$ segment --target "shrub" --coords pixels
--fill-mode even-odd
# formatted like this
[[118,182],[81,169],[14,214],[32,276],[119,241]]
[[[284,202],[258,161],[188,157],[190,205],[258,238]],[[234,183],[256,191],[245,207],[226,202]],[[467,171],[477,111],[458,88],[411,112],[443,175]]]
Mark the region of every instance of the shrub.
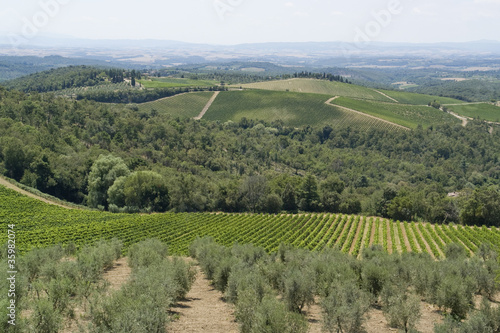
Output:
[[384,305],[384,312],[391,326],[402,329],[406,332],[410,332],[415,329],[415,325],[420,317],[421,314],[420,309],[420,298],[414,294],[409,294],[404,290],[399,289],[393,294],[388,297]]
[[285,305],[272,296],[266,296],[259,302],[255,294],[250,290],[246,290],[240,296],[235,312],[236,318],[241,324],[241,333],[305,333],[307,330],[307,323],[301,315],[286,311]]
[[450,309],[450,313],[453,318],[460,320],[465,318],[472,302],[472,294],[467,289],[466,285],[459,277],[447,276],[440,285],[437,297],[437,305],[441,307]]
[[31,321],[31,331],[39,333],[57,333],[62,326],[62,317],[58,311],[53,308],[52,303],[48,300],[45,299],[35,300],[34,308],[34,312]]
[[362,282],[365,289],[373,295],[373,297],[377,298],[385,285],[388,279],[388,272],[387,268],[380,264],[379,260],[373,260],[375,261],[370,261],[363,265],[362,276]]
[[238,265],[237,264],[232,271],[229,277],[225,295],[226,299],[233,304],[237,304],[239,299],[240,295],[248,291],[252,292],[257,302],[261,302],[265,294],[271,291],[271,289],[264,277],[255,267],[249,267]]
[[464,259],[467,257],[465,248],[456,243],[452,243],[448,245],[447,245],[445,249],[445,253],[446,259],[451,260],[459,260]]
[[312,304],[314,301],[314,289],[315,285],[314,276],[310,271],[293,269],[286,274],[284,278],[284,288],[283,299],[289,311],[300,313],[306,305]]
[[323,321],[324,329],[329,332],[344,332],[348,333],[355,332],[360,332],[363,324],[364,316],[369,307],[369,296],[353,284],[340,283],[332,287],[327,297],[324,298],[321,304],[324,314]]
[[166,258],[168,254],[168,250],[166,245],[157,239],[148,239],[141,242],[135,244],[130,247],[129,252],[129,259],[128,257],[129,266],[133,269],[137,269],[140,267],[148,267],[154,264],[162,262],[164,258]]

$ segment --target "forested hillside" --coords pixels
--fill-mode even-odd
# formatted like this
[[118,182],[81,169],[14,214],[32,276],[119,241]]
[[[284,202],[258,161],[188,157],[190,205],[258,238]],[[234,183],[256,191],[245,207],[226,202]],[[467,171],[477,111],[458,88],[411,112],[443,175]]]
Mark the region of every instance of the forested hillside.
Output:
[[137,75],[140,79],[140,72],[133,71],[125,73],[124,69],[106,69],[84,66],[70,66],[32,74],[31,75],[6,82],[5,85],[10,88],[26,92],[42,92],[55,91],[69,88],[86,87],[116,83],[120,83],[124,81],[124,77],[134,77]]
[[[75,101],[34,93],[29,95],[0,88],[0,165],[2,173],[25,184],[70,201],[89,204],[89,175],[99,156],[115,155],[116,164],[123,162],[129,175],[142,171],[152,171],[163,179],[168,190],[169,208],[178,211],[266,211],[295,210],[374,214],[402,220],[423,219],[433,222],[454,221],[483,224],[498,224],[500,169],[499,165],[500,139],[498,130],[490,133],[488,125],[472,122],[465,128],[458,126],[432,126],[425,130],[418,128],[410,132],[388,132],[375,129],[361,130],[349,127],[339,128],[329,126],[290,128],[280,122],[266,123],[247,120],[223,123],[176,118],[154,111],[143,111],[119,105],[105,105],[89,101]],[[100,189],[102,207],[108,206],[108,186]],[[448,193],[462,191],[457,198],[448,198]],[[133,189],[133,179],[126,183]],[[159,178],[147,177],[153,183]]]

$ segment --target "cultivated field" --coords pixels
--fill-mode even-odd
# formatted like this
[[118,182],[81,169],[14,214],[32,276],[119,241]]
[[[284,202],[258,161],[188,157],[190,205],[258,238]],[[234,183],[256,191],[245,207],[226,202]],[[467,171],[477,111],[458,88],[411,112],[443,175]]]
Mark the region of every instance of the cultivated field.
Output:
[[244,91],[237,91],[221,92],[205,115],[204,119],[216,121],[239,121],[244,117],[248,119],[261,119],[269,122],[281,120],[288,126],[321,125],[328,125],[335,127],[355,126],[359,128],[368,128],[375,127],[380,128],[395,129],[399,127],[370,117],[340,109],[324,103],[332,97],[327,95],[259,90],[246,90]]
[[196,80],[184,78],[170,78],[164,77],[166,78],[153,78],[149,80],[137,80],[146,88],[161,88],[184,87],[210,87],[215,86],[220,83],[216,81],[200,80]]
[[352,99],[344,97],[341,97],[334,100],[332,103],[368,114],[411,128],[415,128],[419,125],[421,125],[425,128],[440,123],[461,123],[458,119],[444,112],[428,106],[415,105],[381,102],[365,100]]
[[449,110],[458,114],[462,116],[466,116],[467,117],[495,122],[500,122],[500,107],[492,104],[486,103],[479,104],[472,104],[456,105],[448,106]]
[[313,93],[327,95],[330,97],[337,96],[341,96],[357,98],[377,100],[390,102],[391,100],[379,93],[371,89],[355,85],[337,82],[332,82],[323,80],[309,79],[292,79],[288,80],[261,82],[241,85],[243,88],[279,91],[285,91],[307,93]]
[[446,97],[434,96],[422,94],[413,93],[401,91],[379,90],[381,92],[393,98],[399,102],[403,104],[422,105],[428,105],[429,102],[433,102],[435,100],[439,101],[442,104],[453,104],[466,103],[456,99]]
[[32,248],[72,242],[79,246],[101,239],[119,238],[124,244],[124,251],[131,245],[147,238],[158,238],[168,244],[170,253],[184,255],[188,253],[188,245],[198,237],[211,236],[220,244],[229,246],[236,242],[241,244],[250,243],[264,248],[269,252],[276,251],[281,243],[315,251],[335,247],[356,257],[371,244],[380,244],[388,253],[426,252],[435,258],[442,258],[446,244],[458,243],[470,253],[475,252],[481,243],[487,242],[500,247],[500,230],[496,228],[475,227],[392,221],[381,218],[336,214],[312,214],[290,215],[185,213],[177,214],[171,213],[147,215],[133,214],[132,215],[82,210],[70,210],[41,202],[0,186],[0,217],[2,233],[2,242],[5,242],[7,225],[16,224],[16,242],[18,250],[25,252]]
[[149,112],[155,110],[159,113],[163,113],[173,115],[171,116],[187,117],[191,118],[197,116],[202,110],[213,95],[213,92],[194,92],[192,93],[181,94],[157,100],[152,102],[143,103],[137,105],[140,111]]

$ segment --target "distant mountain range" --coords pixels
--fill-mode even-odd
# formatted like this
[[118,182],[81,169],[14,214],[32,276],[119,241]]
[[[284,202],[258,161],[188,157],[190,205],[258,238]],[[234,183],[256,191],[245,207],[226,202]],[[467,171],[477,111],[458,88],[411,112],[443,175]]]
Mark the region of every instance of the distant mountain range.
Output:
[[[365,52],[384,51],[412,52],[443,51],[500,53],[500,41],[485,40],[468,42],[426,43],[422,44],[406,43],[370,42],[357,44],[337,41],[333,42],[284,42],[262,43],[250,43],[234,45],[220,45],[200,44],[168,40],[144,39],[140,40],[126,39],[117,39],[113,40],[107,39],[82,39],[63,36],[40,36],[21,44],[20,48],[40,47],[47,48],[57,48],[62,47],[66,49],[70,48],[107,49],[135,49],[139,48],[173,50],[192,50],[219,51],[223,50],[242,51],[254,50],[264,52],[276,52],[290,50],[315,53],[319,52],[334,51],[345,49],[354,50],[358,49],[361,53]],[[4,48],[11,45],[12,38],[5,33],[0,32],[0,44]]]
[[123,63],[154,67],[173,66],[216,62],[245,61],[254,62],[259,61],[288,66],[315,66],[319,67],[332,66],[368,65],[359,61],[359,59],[376,58],[390,61],[384,65],[392,65],[392,58],[419,59],[436,59],[442,61],[450,58],[461,59],[474,59],[481,58],[500,63],[500,42],[487,40],[459,43],[428,43],[424,44],[372,42],[358,44],[341,42],[302,42],[292,43],[286,42],[227,45],[215,45],[188,43],[179,41],[146,39],[142,40],[99,40],[81,39],[62,36],[39,36],[13,47],[9,35],[0,33],[0,56],[47,56],[56,55],[73,58],[103,61],[115,64]]

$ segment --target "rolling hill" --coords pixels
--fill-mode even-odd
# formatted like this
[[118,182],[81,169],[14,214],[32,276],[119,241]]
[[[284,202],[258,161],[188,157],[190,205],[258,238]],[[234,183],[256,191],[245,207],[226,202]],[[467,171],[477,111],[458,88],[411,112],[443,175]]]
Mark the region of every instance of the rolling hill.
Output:
[[295,92],[306,93],[313,93],[334,96],[341,96],[357,98],[377,100],[390,102],[391,100],[374,90],[356,85],[312,79],[291,79],[289,80],[271,81],[254,83],[241,85],[242,88],[247,89],[252,89]]
[[416,128],[419,124],[424,128],[441,123],[454,123],[459,124],[460,120],[447,113],[428,106],[413,105],[407,104],[389,103],[366,100],[351,99],[344,97],[340,97],[333,102],[334,104],[359,111],[368,114],[396,123],[409,128]]
[[320,125],[329,125],[333,127],[343,127],[354,126],[362,128],[368,128],[372,127],[392,129],[400,128],[396,125],[360,114],[343,110],[334,106],[326,104],[331,96],[311,93],[300,93],[277,91],[255,90],[246,90],[244,91],[235,91],[221,92],[203,119],[215,121],[239,121],[243,118],[264,120],[270,122],[280,120],[289,126]]

